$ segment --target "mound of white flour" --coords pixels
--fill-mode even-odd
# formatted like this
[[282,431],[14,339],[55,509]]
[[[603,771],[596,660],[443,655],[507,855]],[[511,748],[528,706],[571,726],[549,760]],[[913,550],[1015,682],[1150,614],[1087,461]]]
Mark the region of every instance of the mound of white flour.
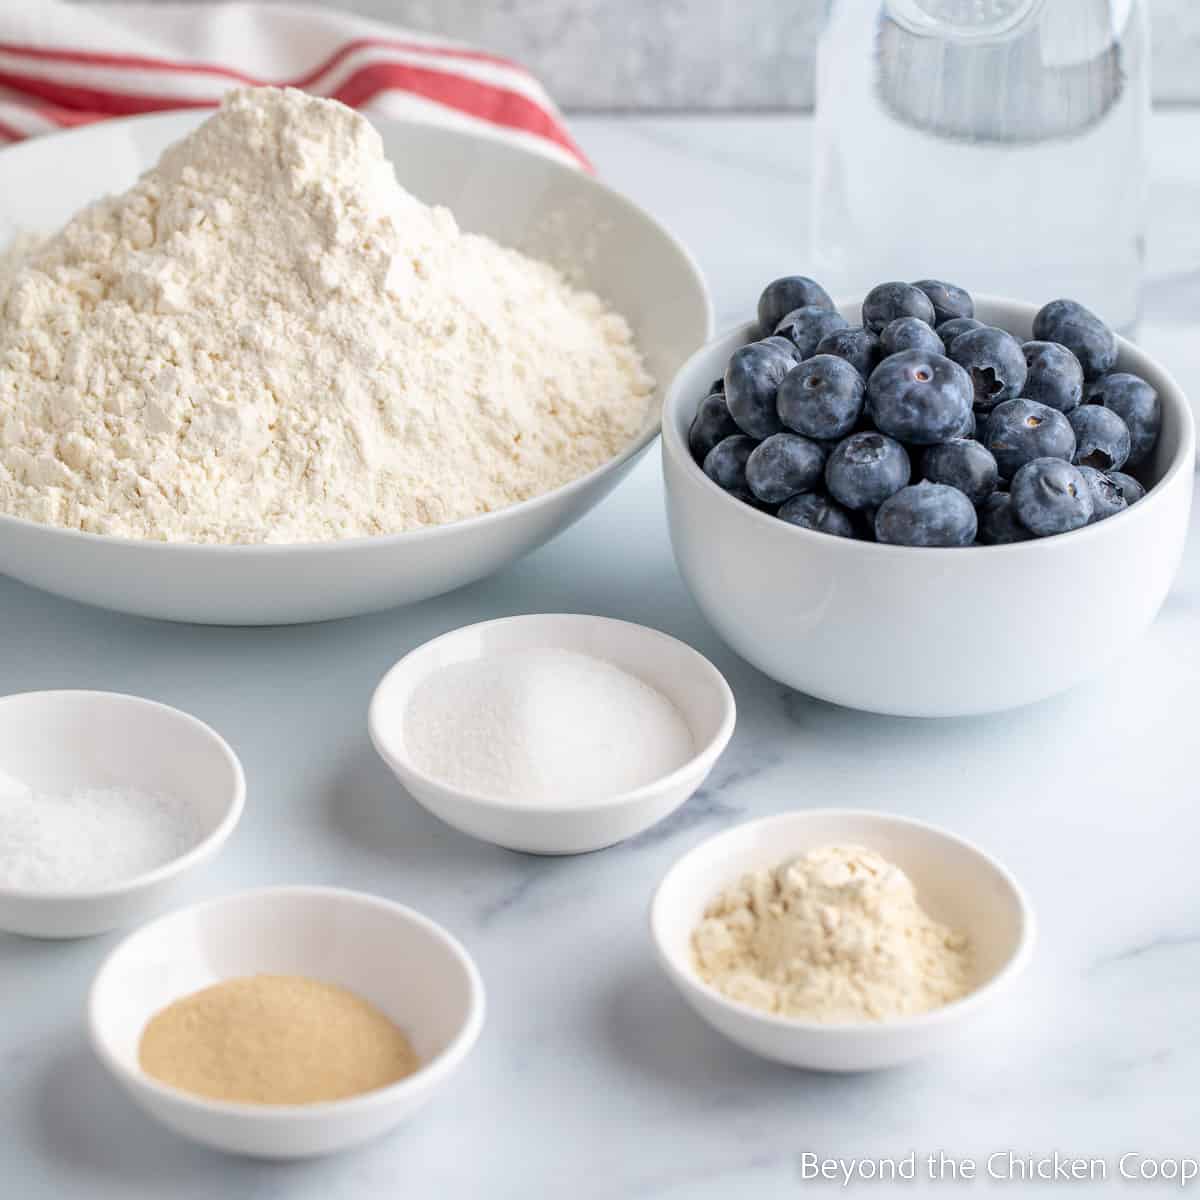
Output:
[[973,955],[965,936],[934,921],[919,904],[913,883],[902,869],[860,846],[828,846],[814,849],[776,867],[753,872],[720,894],[708,907],[692,938],[695,963],[699,976],[733,1000],[778,1015],[820,1022],[881,1021],[927,1012],[959,999],[972,989]]
[[373,127],[347,107],[292,91],[261,89],[232,93],[218,113],[174,148],[126,194],[96,203],[14,265],[0,264],[0,512],[77,529],[138,538],[230,543],[320,540],[403,531],[482,514],[549,490],[608,461],[644,428],[652,386],[625,322],[593,295],[575,290],[550,266],[458,229],[449,210],[427,207],[400,188]]

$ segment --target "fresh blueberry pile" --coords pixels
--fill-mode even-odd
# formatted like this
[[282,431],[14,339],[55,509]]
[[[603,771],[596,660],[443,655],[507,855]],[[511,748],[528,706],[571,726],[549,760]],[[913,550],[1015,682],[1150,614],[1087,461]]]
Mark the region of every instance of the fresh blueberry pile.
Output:
[[976,319],[970,293],[938,280],[880,283],[863,300],[861,327],[850,327],[821,285],[804,276],[788,276],[769,283],[758,301],[759,340],[738,348],[699,405],[689,433],[690,452],[708,476],[737,499],[790,523],[829,534],[906,546],[948,547],[1010,543],[1063,533],[1114,515],[1146,494],[1137,472],[1147,465],[1159,435],[1162,411],[1156,389],[1138,376],[1115,370],[1118,343],[1102,320],[1074,300],[1054,300],[1038,312],[1027,343]]

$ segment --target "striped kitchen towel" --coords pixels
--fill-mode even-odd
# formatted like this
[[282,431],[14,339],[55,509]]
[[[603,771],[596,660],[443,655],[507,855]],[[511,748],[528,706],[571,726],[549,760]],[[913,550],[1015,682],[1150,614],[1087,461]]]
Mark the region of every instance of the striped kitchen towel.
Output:
[[214,107],[230,88],[266,84],[294,86],[378,115],[423,120],[483,131],[580,167],[588,165],[547,93],[527,71],[503,58],[442,37],[399,29],[345,12],[288,4],[230,3],[215,4],[65,3],[60,0],[0,0],[0,143],[113,117],[169,109]]

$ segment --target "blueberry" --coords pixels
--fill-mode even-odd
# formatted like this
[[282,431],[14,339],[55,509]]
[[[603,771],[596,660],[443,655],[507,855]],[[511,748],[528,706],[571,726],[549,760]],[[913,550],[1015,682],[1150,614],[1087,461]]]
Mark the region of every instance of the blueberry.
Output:
[[1002,477],[1011,479],[1023,465],[1036,459],[1057,458],[1070,462],[1075,453],[1075,434],[1066,416],[1054,409],[1027,399],[1013,399],[1000,404],[990,414],[987,424],[985,443],[995,457]]
[[998,479],[998,469],[995,458],[988,449],[976,441],[963,438],[933,446],[925,452],[922,466],[925,479],[954,487],[963,492],[972,504],[978,505],[995,490]]
[[753,502],[756,498],[750,490],[747,481],[747,463],[757,444],[753,438],[738,434],[723,439],[707,455],[702,465],[705,474],[724,490],[747,502]]
[[1023,396],[1068,414],[1083,401],[1083,371],[1078,359],[1067,347],[1056,342],[1028,341],[1022,346],[1027,368],[1027,375]]
[[882,350],[878,336],[862,327],[835,330],[821,339],[816,348],[816,354],[830,354],[844,359],[856,368],[865,380],[882,358]]
[[973,299],[966,290],[953,284],[937,280],[917,280],[912,285],[925,293],[934,308],[935,322],[940,324],[952,319],[973,318],[975,312]]
[[1085,379],[1092,380],[1111,370],[1116,362],[1118,349],[1115,335],[1099,317],[1074,300],[1058,299],[1047,304],[1036,314],[1033,325],[1033,335],[1036,340],[1058,342],[1073,352],[1081,364]]
[[978,519],[973,505],[959,489],[944,484],[922,481],[897,492],[881,504],[875,517],[875,531],[878,542],[896,545],[930,547],[957,547],[970,545],[975,539]]
[[792,497],[780,507],[776,514],[782,520],[801,527],[841,537],[852,538],[856,536],[853,522],[846,510],[824,495],[808,493]]
[[1093,506],[1093,513],[1089,523],[1094,523],[1114,515],[1127,507],[1127,502],[1121,488],[1108,475],[1094,468],[1081,464],[1078,468],[1083,476],[1091,494]]
[[1090,487],[1078,468],[1060,458],[1044,457],[1025,463],[1015,474],[1012,484],[1012,501],[1017,518],[1028,530],[1040,537],[1069,532],[1087,524],[1093,515],[1093,502]]
[[1131,445],[1130,431],[1121,418],[1111,409],[1096,404],[1088,404],[1075,409],[1067,415],[1076,436],[1076,451],[1072,459],[1076,465],[1086,465],[1102,471],[1121,468],[1128,459]]
[[865,390],[863,378],[848,361],[832,355],[817,355],[791,369],[779,388],[777,398],[777,413],[784,426],[809,437],[824,439],[845,437],[855,429],[863,410]]
[[861,432],[850,436],[837,445],[827,462],[825,476],[828,488],[833,497],[848,509],[860,510],[875,507],[907,484],[911,476],[911,465],[907,452],[896,440],[877,432]]
[[880,341],[884,355],[891,355],[904,350],[919,350],[929,353],[945,354],[945,348],[941,339],[928,324],[914,317],[900,317],[888,324],[880,335]]
[[816,352],[816,347],[825,336],[838,330],[847,328],[848,323],[838,312],[814,306],[809,306],[796,309],[786,314],[775,329],[775,334],[786,338],[795,346],[799,359],[806,359]]
[[876,286],[867,294],[862,307],[862,318],[864,327],[877,334],[895,319],[906,316],[915,317],[932,326],[936,320],[933,304],[923,291],[912,285],[901,282],[888,282]]
[[935,331],[942,340],[948,350],[958,336],[970,330],[984,328],[984,323],[972,317],[961,317],[944,321],[937,325]]
[[1144,497],[1146,493],[1145,489],[1140,482],[1125,472],[1117,471],[1108,471],[1108,476],[1121,492],[1127,505],[1132,505]]
[[1011,495],[1005,492],[995,492],[985,500],[978,510],[978,540],[985,545],[1008,544],[1032,539],[1034,535],[1016,520]]
[[789,433],[778,433],[764,440],[751,453],[745,465],[745,481],[751,492],[760,500],[768,504],[778,504],[797,494],[812,491],[822,480],[826,457],[824,450],[810,439]]
[[1161,427],[1161,405],[1156,390],[1141,377],[1126,372],[1113,372],[1094,382],[1087,390],[1088,403],[1101,405],[1117,414],[1127,426],[1131,437],[1131,450],[1126,463],[1132,468],[1145,463],[1156,446]]
[[949,356],[969,373],[974,393],[974,405],[978,410],[988,412],[998,404],[1019,396],[1026,382],[1027,368],[1021,344],[1007,331],[994,327],[985,327],[964,332],[954,339]]
[[967,415],[962,426],[955,436],[954,440],[962,439],[977,440],[978,420],[973,408]]
[[739,428],[730,415],[723,395],[715,392],[701,400],[689,429],[688,438],[689,448],[696,462],[702,464],[709,451],[720,441],[740,433]]
[[782,335],[772,335],[759,340],[757,344],[772,348],[788,357],[793,362],[802,361],[803,357],[794,342]]
[[835,305],[825,289],[810,278],[803,276],[788,276],[773,280],[762,292],[758,302],[757,313],[761,329],[764,334],[772,333],[785,315],[796,309],[809,306],[833,310]]
[[909,349],[888,357],[872,373],[867,386],[867,409],[879,430],[902,441],[920,445],[933,445],[960,435],[966,424],[971,408],[972,393],[970,379],[962,368],[945,356]]
[[752,343],[736,350],[730,358],[725,375],[725,397],[731,415],[743,432],[760,440],[782,429],[776,410],[776,397],[779,385],[795,363],[793,358],[770,343]]

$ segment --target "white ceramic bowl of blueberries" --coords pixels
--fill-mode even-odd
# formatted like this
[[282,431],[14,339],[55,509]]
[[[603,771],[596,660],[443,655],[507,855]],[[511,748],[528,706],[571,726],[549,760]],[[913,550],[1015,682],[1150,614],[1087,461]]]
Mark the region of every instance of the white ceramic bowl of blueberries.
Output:
[[1101,673],[1136,641],[1157,615],[1182,557],[1192,494],[1196,434],[1186,398],[1164,368],[1076,302],[1058,299],[1043,306],[980,296],[940,281],[880,284],[859,304],[836,305],[814,280],[792,275],[767,285],[756,319],[725,333],[696,353],[677,375],[664,405],[663,454],[671,537],[680,571],[705,615],[736,651],[767,674],[795,689],[848,707],[906,716],[956,716],[996,711],[1037,701]]

